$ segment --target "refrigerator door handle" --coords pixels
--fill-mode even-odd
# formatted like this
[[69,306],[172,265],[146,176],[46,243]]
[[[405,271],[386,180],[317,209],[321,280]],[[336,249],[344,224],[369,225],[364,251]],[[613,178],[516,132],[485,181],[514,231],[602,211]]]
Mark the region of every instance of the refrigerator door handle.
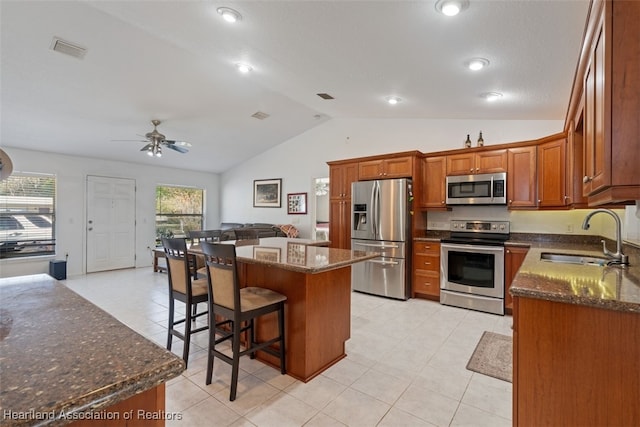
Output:
[[396,261],[385,261],[381,260],[371,259],[372,260],[367,260],[366,262],[383,265],[397,265],[400,263]]
[[379,184],[375,180],[372,189],[372,213],[373,219],[372,223],[373,231],[373,238],[376,239],[378,235],[379,208],[380,201],[379,198]]
[[379,248],[391,248],[395,249],[399,248],[399,246],[395,244],[388,245],[390,244],[367,243],[355,242],[354,245]]

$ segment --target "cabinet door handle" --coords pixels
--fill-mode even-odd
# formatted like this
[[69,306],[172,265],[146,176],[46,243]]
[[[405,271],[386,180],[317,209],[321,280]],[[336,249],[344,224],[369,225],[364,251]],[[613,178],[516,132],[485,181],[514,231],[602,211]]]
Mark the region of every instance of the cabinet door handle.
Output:
[[588,176],[584,176],[583,179],[583,183],[587,183],[591,181],[593,178]]
[[537,202],[540,203],[541,203],[541,200],[539,198]]
[[476,168],[476,172],[479,172],[480,168]]
[[512,204],[514,202],[511,200],[509,200],[509,204]]
[[431,265],[431,263],[429,262],[424,262],[425,265]]
[[442,199],[441,204],[445,204],[445,201],[443,200]]
[[474,169],[472,168],[470,168],[470,172],[472,173]]

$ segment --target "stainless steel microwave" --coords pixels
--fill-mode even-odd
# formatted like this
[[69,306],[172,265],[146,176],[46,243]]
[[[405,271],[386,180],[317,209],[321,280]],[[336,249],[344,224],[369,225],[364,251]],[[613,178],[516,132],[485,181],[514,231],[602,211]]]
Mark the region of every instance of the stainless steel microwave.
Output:
[[450,176],[446,176],[446,204],[451,205],[506,205],[507,202],[506,189],[507,172],[501,172],[503,173]]

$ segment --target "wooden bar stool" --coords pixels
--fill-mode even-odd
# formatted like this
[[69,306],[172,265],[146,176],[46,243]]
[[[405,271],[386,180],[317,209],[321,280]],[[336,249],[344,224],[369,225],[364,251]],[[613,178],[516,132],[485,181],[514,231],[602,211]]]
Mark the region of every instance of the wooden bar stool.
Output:
[[[239,364],[240,357],[249,353],[252,359],[258,349],[279,358],[281,375],[286,373],[285,350],[284,306],[286,296],[268,289],[257,287],[240,287],[236,258],[235,245],[203,243],[202,249],[207,267],[207,280],[209,296],[208,302],[209,312],[209,343],[206,384],[211,384],[213,370],[214,356],[232,365],[232,375],[229,401],[236,399]],[[256,342],[255,326],[254,322],[257,317],[277,312],[278,324],[278,336],[260,343]],[[227,340],[232,340],[232,357],[227,355],[216,349],[216,345]],[[241,334],[247,330],[247,345],[244,350],[240,350]],[[225,320],[218,323],[216,316]],[[278,349],[271,347],[278,342]],[[221,337],[216,339],[216,333]]]
[[[169,311],[168,328],[167,349],[171,351],[173,335],[184,341],[183,360],[187,366],[191,335],[208,329],[208,324],[195,329],[195,322],[198,317],[208,314],[208,310],[197,313],[197,304],[208,301],[208,292],[207,279],[193,279],[185,238],[163,238],[162,242],[167,260],[169,291]],[[175,300],[185,303],[185,319],[175,320]],[[185,325],[184,332],[179,331],[174,327],[182,323]]]

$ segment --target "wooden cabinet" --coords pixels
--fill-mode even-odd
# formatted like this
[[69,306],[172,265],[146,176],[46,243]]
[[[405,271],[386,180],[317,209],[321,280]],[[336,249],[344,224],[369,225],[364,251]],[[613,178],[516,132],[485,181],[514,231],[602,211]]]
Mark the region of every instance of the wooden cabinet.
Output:
[[[640,35],[636,25],[640,20],[640,1],[610,1],[594,0],[592,4],[578,72],[584,71],[575,78],[582,83],[582,88],[574,85],[574,92],[581,90],[584,98],[583,113],[584,147],[583,193],[587,198],[590,206],[623,202],[640,199],[640,139],[640,121],[637,116],[640,109]],[[572,102],[577,104],[581,94],[572,93]]]
[[416,294],[424,297],[439,301],[440,293],[440,242],[430,242],[420,241],[413,244],[413,267],[412,294],[415,298]]
[[358,176],[359,180],[381,179],[400,178],[411,178],[413,174],[413,157],[409,156],[403,157],[394,157],[365,161],[360,161],[358,169]]
[[536,146],[525,146],[521,147],[508,149],[508,166],[507,189],[508,207],[512,209],[536,207],[537,200],[536,195]]
[[426,157],[422,159],[421,172],[422,170],[421,183],[422,190],[420,200],[420,206],[427,208],[446,208],[446,190],[445,186],[446,170],[446,156],[438,156],[436,157]]
[[524,247],[517,247],[507,246],[505,249],[505,271],[504,275],[505,285],[505,313],[510,315],[513,311],[513,300],[509,292],[512,283],[527,254],[529,249]]
[[482,151],[471,153],[464,153],[449,155],[446,158],[447,163],[446,168],[446,175],[464,175],[486,173],[495,173],[507,171],[507,149]]
[[636,312],[618,311],[574,304],[521,297],[514,298],[513,319],[513,412],[512,425],[518,426],[640,426],[640,346],[637,341],[640,336],[640,314]]
[[358,180],[358,162],[344,163],[331,163],[330,165],[330,190],[329,233],[330,246],[334,248],[350,249],[351,205],[351,184]]
[[358,181],[358,163],[346,163],[340,164],[330,165],[330,175],[329,173],[330,181],[329,183],[330,187],[330,199],[346,199],[351,197],[351,183]]
[[537,204],[538,208],[561,207],[566,207],[568,197],[566,193],[566,138],[562,138],[557,140],[544,143],[539,145],[537,149],[537,191],[538,197]]

